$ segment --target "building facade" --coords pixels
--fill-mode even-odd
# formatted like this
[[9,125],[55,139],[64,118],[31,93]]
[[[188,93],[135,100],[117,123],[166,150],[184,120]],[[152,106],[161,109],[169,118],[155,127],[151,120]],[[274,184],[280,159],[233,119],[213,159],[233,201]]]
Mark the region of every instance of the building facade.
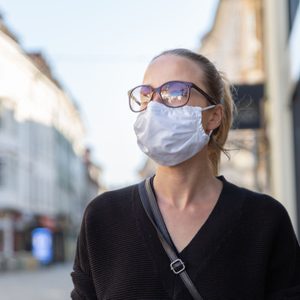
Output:
[[[241,123],[250,118],[260,117],[253,123],[259,126],[248,126],[240,127],[237,123],[230,134],[228,148],[237,149],[232,151],[232,159],[228,162],[223,159],[222,168],[222,173],[228,174],[238,184],[263,192],[269,193],[284,204],[290,215],[296,232],[300,231],[299,225],[300,211],[300,159],[299,116],[300,38],[300,17],[299,0],[220,0],[212,30],[204,37],[199,52],[209,57],[221,71],[225,71],[230,81],[238,90],[246,86],[245,92],[235,98],[236,104],[243,103],[247,104],[237,111]],[[251,111],[252,103],[257,107]]]
[[[32,238],[31,234],[34,228],[40,227],[50,229],[52,236],[52,261],[62,261],[71,256],[74,248],[74,241],[81,219],[83,210],[89,200],[99,192],[99,181],[100,169],[90,161],[88,166],[85,157],[85,151],[84,143],[85,131],[77,105],[51,74],[51,70],[43,56],[39,53],[26,53],[22,48],[14,36],[0,18],[0,269],[17,263],[19,256],[31,254],[32,248]],[[89,172],[92,165],[94,169],[92,178]]]
[[287,1],[279,0],[274,1],[264,0],[262,2],[264,6],[264,48],[266,76],[266,116],[268,127],[268,133],[270,141],[270,158],[272,169],[271,176],[272,190],[275,196],[283,202],[287,208],[292,219],[294,227],[298,233],[298,238],[300,231],[300,132],[299,121],[300,107],[299,103],[300,57],[300,7],[299,0],[291,0]]

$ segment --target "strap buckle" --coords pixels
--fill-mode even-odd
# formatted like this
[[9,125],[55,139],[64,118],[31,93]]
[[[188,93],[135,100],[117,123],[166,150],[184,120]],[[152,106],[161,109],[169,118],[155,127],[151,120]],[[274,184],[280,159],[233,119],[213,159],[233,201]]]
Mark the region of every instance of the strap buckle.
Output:
[[185,265],[183,261],[181,259],[177,258],[177,259],[172,262],[171,262],[170,266],[171,270],[175,273],[173,274],[179,274],[185,270]]

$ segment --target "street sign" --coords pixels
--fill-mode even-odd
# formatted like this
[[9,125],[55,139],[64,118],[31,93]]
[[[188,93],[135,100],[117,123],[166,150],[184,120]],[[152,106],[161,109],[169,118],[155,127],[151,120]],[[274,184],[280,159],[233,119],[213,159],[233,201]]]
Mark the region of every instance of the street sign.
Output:
[[235,85],[232,91],[235,104],[237,108],[237,115],[235,118],[232,129],[257,129],[261,127],[261,121],[262,113],[261,109],[264,92],[264,88],[263,84],[258,84],[254,85]]
[[48,264],[52,261],[53,253],[53,248],[52,246],[53,242],[52,233],[49,229],[40,227],[42,228],[37,228],[32,231],[32,253],[35,258],[41,263],[44,264]]

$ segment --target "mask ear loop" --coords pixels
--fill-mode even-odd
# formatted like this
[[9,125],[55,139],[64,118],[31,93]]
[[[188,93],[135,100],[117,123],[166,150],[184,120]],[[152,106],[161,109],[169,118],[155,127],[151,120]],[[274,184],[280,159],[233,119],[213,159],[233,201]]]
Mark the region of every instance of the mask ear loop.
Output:
[[[215,107],[217,105],[215,104],[216,105],[211,105],[204,108],[201,108],[202,111],[205,111]],[[210,139],[213,132],[213,128],[208,134],[208,135]],[[224,98],[223,98],[220,100],[220,104],[223,105],[224,105]]]
[[[204,108],[201,108],[201,110],[202,112],[213,108],[217,105],[211,105]],[[210,130],[209,134],[208,132],[208,136],[210,139],[213,132],[213,130]]]
[[217,105],[212,105],[202,108],[201,107],[201,111],[205,111],[213,108]]

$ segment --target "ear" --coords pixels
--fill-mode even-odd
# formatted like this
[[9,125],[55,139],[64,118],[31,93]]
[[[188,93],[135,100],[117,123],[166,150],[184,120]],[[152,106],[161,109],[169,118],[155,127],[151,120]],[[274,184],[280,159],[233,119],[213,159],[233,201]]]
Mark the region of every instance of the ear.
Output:
[[211,131],[219,127],[221,123],[223,116],[224,112],[224,108],[222,104],[217,104],[209,113],[207,120],[206,126],[206,130],[210,132]]

